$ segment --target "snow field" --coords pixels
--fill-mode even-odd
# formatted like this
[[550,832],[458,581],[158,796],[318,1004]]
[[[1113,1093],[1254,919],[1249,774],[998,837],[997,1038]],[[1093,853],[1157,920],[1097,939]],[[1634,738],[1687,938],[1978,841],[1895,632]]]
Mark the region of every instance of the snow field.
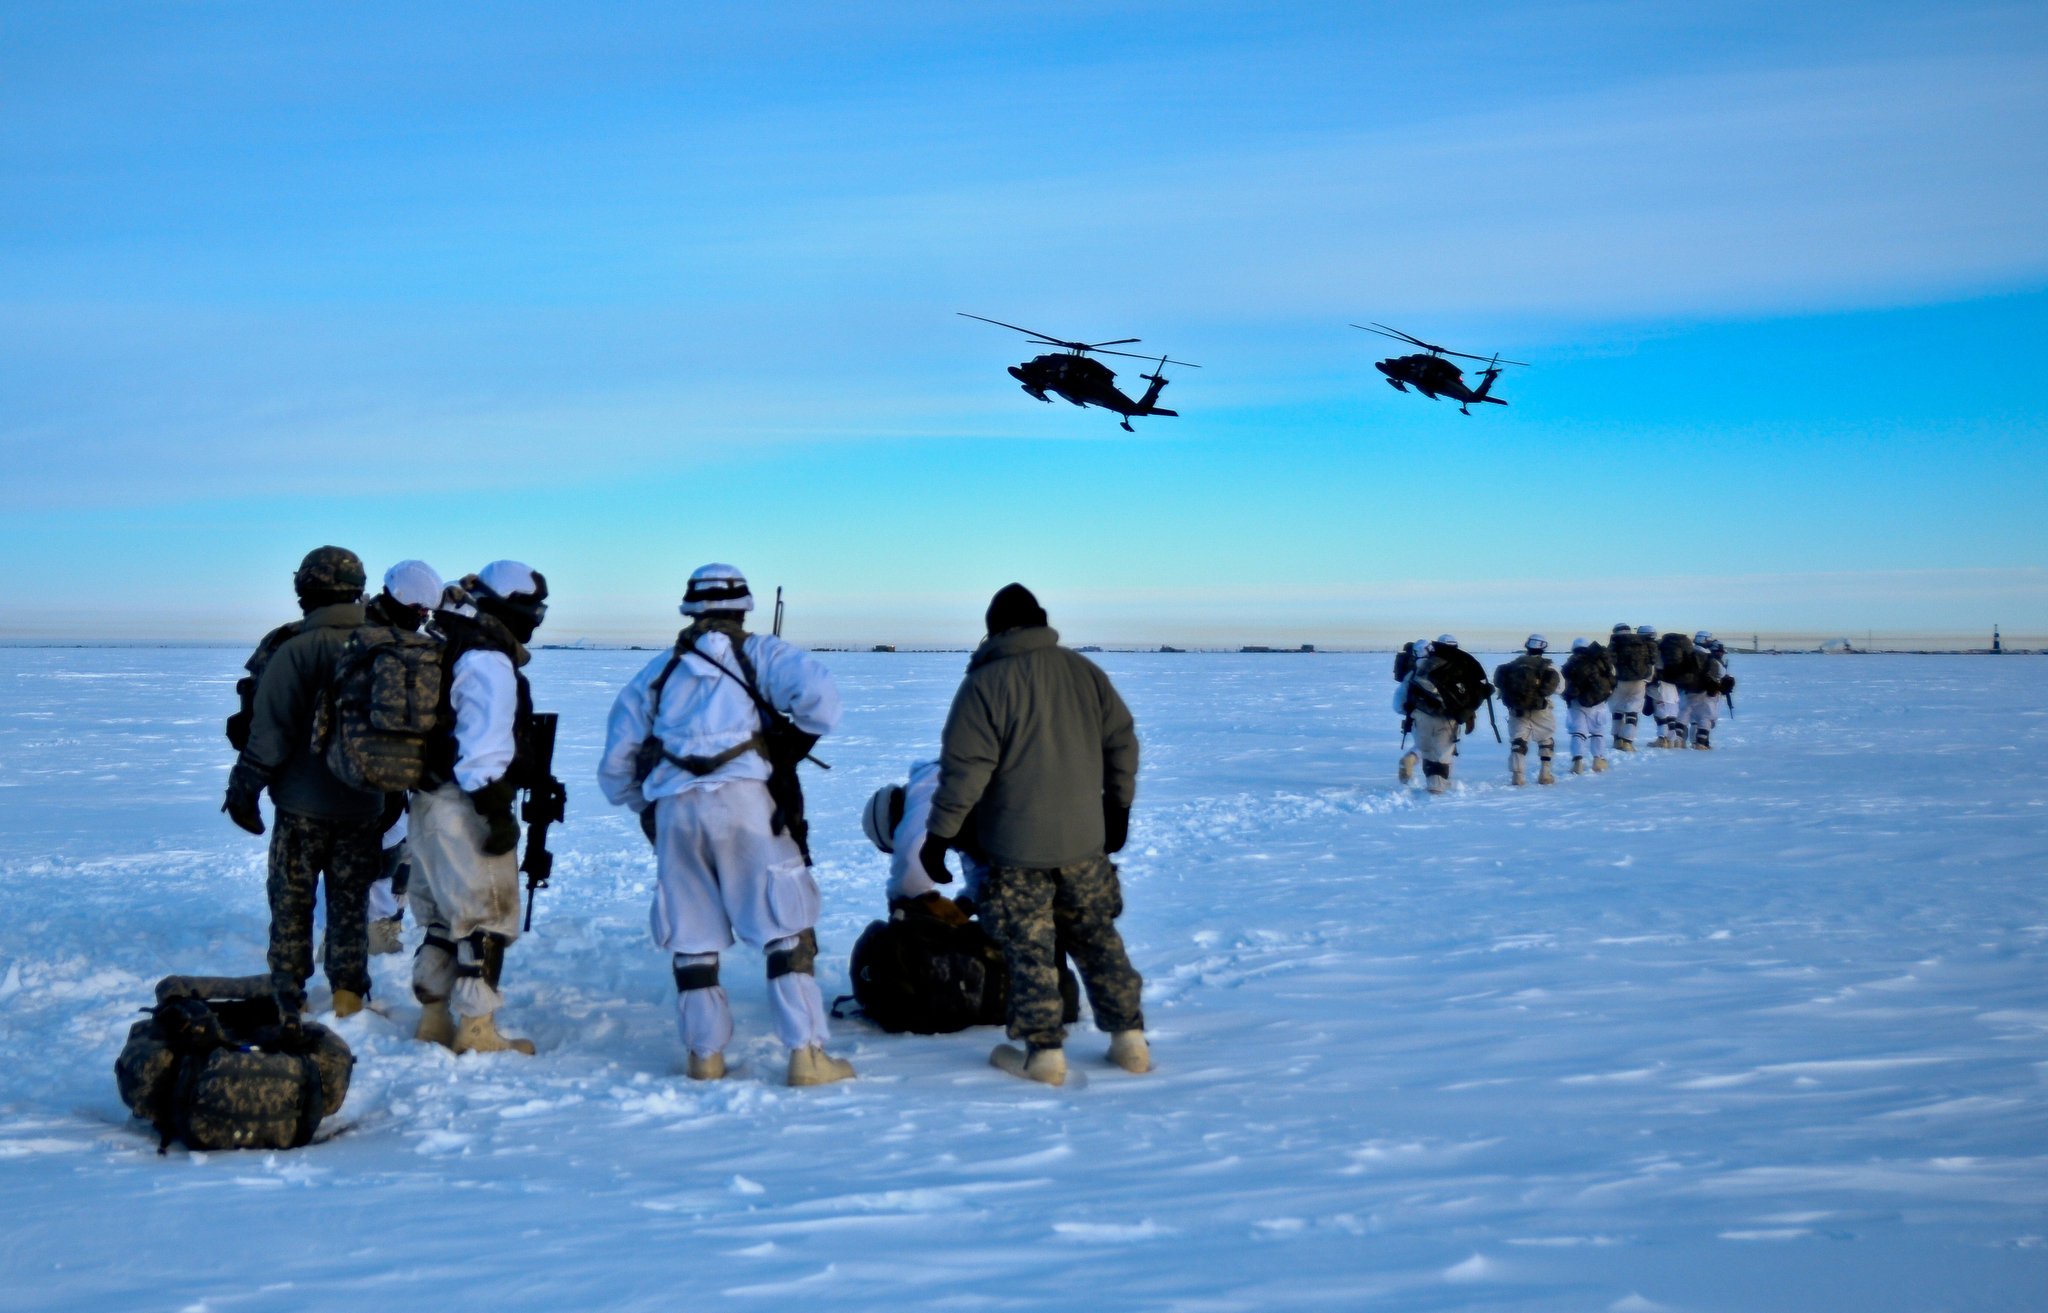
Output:
[[[406,958],[376,959],[375,1013],[338,1023],[360,1059],[347,1105],[314,1147],[288,1155],[168,1154],[118,1104],[110,1064],[155,978],[173,971],[260,970],[265,932],[262,848],[218,815],[236,651],[0,649],[0,1256],[0,1309],[176,1309],[769,1307],[795,1297],[831,1308],[1807,1310],[2042,1307],[2048,1272],[2048,714],[2032,710],[2048,661],[1937,657],[1735,658],[1738,708],[1709,753],[1643,751],[1606,773],[1515,790],[1483,720],[1444,799],[1397,787],[1388,656],[1101,656],[1137,714],[1145,752],[1121,924],[1142,973],[1159,1071],[1136,1079],[1101,1064],[1101,1035],[1070,1039],[1077,1079],[1058,1092],[1019,1084],[984,1065],[997,1031],[917,1039],[840,1023],[836,1040],[863,1078],[821,1091],[783,1089],[757,954],[737,948],[724,966],[739,1025],[736,1079],[705,1086],[680,1079],[667,963],[645,934],[651,859],[630,818],[603,807],[591,780],[605,708],[645,653],[541,652],[532,670],[539,705],[564,712],[561,772],[572,799],[534,931],[508,955],[506,1029],[535,1037],[541,1056],[454,1056],[412,1042]],[[830,655],[849,713],[809,782],[825,911],[821,984],[843,993],[845,950],[879,908],[884,867],[857,827],[868,792],[932,750],[961,656]]]

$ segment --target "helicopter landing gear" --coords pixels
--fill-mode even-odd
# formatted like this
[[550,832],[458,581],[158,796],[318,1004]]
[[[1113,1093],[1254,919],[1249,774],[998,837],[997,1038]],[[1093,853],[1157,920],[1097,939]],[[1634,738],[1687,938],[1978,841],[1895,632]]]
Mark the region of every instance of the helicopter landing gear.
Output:
[[1135,431],[1130,424],[1127,416],[1120,421],[1120,426],[1127,432],[1134,433]]

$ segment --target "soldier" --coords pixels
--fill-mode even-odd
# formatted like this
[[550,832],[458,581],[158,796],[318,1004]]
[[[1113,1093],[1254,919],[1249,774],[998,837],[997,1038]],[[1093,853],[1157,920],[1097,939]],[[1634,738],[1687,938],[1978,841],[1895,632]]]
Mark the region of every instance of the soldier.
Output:
[[658,882],[650,918],[654,937],[672,956],[679,1026],[690,1079],[722,1079],[733,1025],[726,991],[719,985],[719,955],[737,939],[763,950],[778,1035],[790,1052],[786,1079],[791,1086],[821,1085],[854,1077],[852,1064],[824,1052],[830,1026],[814,973],[820,893],[810,868],[799,792],[792,793],[795,765],[841,718],[840,698],[829,672],[806,651],[771,634],[748,634],[742,623],[755,604],[746,577],[731,565],[711,564],[693,572],[679,610],[690,622],[671,651],[656,657],[626,685],[613,704],[599,780],[607,798],[636,812],[656,851]]
[[415,1038],[465,1051],[535,1053],[531,1040],[502,1036],[496,1025],[505,952],[520,932],[517,843],[521,832],[513,809],[523,764],[517,759],[533,711],[530,688],[521,668],[530,660],[526,645],[545,616],[548,590],[544,576],[520,562],[501,559],[447,589],[430,629],[445,642],[439,732],[429,745],[424,776],[411,801],[408,842],[414,869],[408,892],[413,913],[426,935],[414,958],[413,989],[423,1008]]
[[1723,696],[1733,688],[1733,680],[1727,676],[1722,660],[1724,649],[1709,631],[1699,631],[1693,638],[1695,656],[1687,678],[1680,685],[1682,700],[1682,720],[1690,735],[1692,747],[1698,750],[1711,750],[1710,736],[1717,721]]
[[[370,887],[368,902],[368,942],[371,955],[394,954],[402,949],[402,918],[411,866],[407,841],[407,797],[397,792],[387,799],[379,878]],[[366,623],[417,632],[440,601],[444,585],[438,573],[423,561],[407,560],[390,567],[384,576],[382,592],[366,606]]]
[[350,632],[364,623],[364,568],[355,553],[331,545],[309,552],[293,577],[303,619],[273,647],[284,631],[275,631],[249,663],[253,687],[247,712],[245,745],[230,775],[223,809],[237,825],[257,836],[265,832],[258,799],[267,788],[277,813],[269,850],[268,896],[271,915],[268,961],[280,1009],[289,1018],[305,1006],[305,986],[312,973],[312,925],[323,875],[327,905],[324,962],[337,1018],[360,1012],[372,989],[367,964],[367,892],[378,873],[383,796],[353,788],[336,778],[312,743],[314,716],[329,691],[335,663]]
[[1524,786],[1526,757],[1532,742],[1538,747],[1540,762],[1538,784],[1555,784],[1552,762],[1555,747],[1556,719],[1550,701],[1563,685],[1558,671],[1545,655],[1548,640],[1538,633],[1527,637],[1523,653],[1498,667],[1493,678],[1509,715],[1511,784]]
[[1609,703],[1616,682],[1614,664],[1605,648],[1585,638],[1576,638],[1562,671],[1566,708],[1566,727],[1572,743],[1572,775],[1586,773],[1587,752],[1590,747],[1593,772],[1600,773],[1608,768],[1606,744],[1613,718]]
[[1655,746],[1668,749],[1682,747],[1684,732],[1679,716],[1679,695],[1677,687],[1667,676],[1665,670],[1664,644],[1658,640],[1655,627],[1639,626],[1636,633],[1658,645],[1657,665],[1647,686],[1645,709],[1653,715],[1659,731]]
[[1635,738],[1640,717],[1644,709],[1649,682],[1656,670],[1656,646],[1652,630],[1634,631],[1626,623],[1613,626],[1607,650],[1614,666],[1616,683],[1608,704],[1611,712],[1613,747],[1617,752],[1635,753]]
[[1397,693],[1397,707],[1412,725],[1417,747],[1402,758],[1399,777],[1404,783],[1412,781],[1418,761],[1426,779],[1428,792],[1435,795],[1449,790],[1451,770],[1461,732],[1472,732],[1476,727],[1476,712],[1493,690],[1477,660],[1463,651],[1454,635],[1444,634],[1426,647]]
[[1117,869],[1108,858],[1125,844],[1135,789],[1139,747],[1131,714],[1105,674],[1084,657],[1063,648],[1034,596],[1019,583],[997,592],[985,613],[986,638],[974,653],[948,715],[942,738],[939,778],[919,859],[934,883],[953,881],[944,859],[948,850],[973,844],[990,865],[981,888],[981,919],[1003,950],[1010,977],[1007,1033],[1026,1046],[999,1045],[990,1062],[1011,1075],[1058,1086],[1067,1077],[1059,965],[1063,946],[1078,966],[1098,1027],[1111,1035],[1108,1060],[1134,1074],[1151,1070],[1140,999],[1142,985],[1114,923],[1124,906]]

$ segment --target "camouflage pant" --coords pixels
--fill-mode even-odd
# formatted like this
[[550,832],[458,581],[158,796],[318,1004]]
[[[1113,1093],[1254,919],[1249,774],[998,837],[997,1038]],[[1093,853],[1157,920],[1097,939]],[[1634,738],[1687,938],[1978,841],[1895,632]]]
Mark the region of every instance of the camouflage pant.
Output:
[[1143,1028],[1140,977],[1132,966],[1114,922],[1123,909],[1117,867],[1102,855],[1058,869],[993,868],[983,884],[980,916],[1004,951],[1010,977],[1008,1035],[1040,1048],[1061,1046],[1064,1035],[1059,977],[1062,953],[1071,956],[1079,972],[1099,1029],[1108,1032]]
[[269,961],[273,984],[282,1005],[293,1010],[304,1005],[305,985],[312,975],[312,927],[320,877],[327,879],[325,970],[331,986],[367,996],[371,987],[367,964],[367,897],[370,884],[381,874],[380,825],[377,817],[354,821],[319,818],[279,809],[276,814],[269,851],[268,897],[271,913]]

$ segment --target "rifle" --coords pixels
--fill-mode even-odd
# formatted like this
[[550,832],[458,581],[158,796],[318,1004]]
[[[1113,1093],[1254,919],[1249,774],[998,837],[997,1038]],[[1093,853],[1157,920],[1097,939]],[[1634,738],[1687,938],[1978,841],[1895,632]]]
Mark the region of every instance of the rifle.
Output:
[[784,617],[783,587],[778,585],[775,598],[772,627],[773,636],[780,638],[782,634]]
[[533,713],[528,741],[529,757],[521,816],[528,828],[526,847],[519,868],[526,876],[527,902],[523,930],[532,929],[535,893],[549,884],[554,857],[547,847],[548,827],[565,820],[567,793],[562,783],[551,774],[558,727],[558,713]]
[[1489,721],[1498,742],[1503,742],[1494,712],[1494,700],[1493,695],[1490,691],[1486,699],[1486,704],[1489,714]]

